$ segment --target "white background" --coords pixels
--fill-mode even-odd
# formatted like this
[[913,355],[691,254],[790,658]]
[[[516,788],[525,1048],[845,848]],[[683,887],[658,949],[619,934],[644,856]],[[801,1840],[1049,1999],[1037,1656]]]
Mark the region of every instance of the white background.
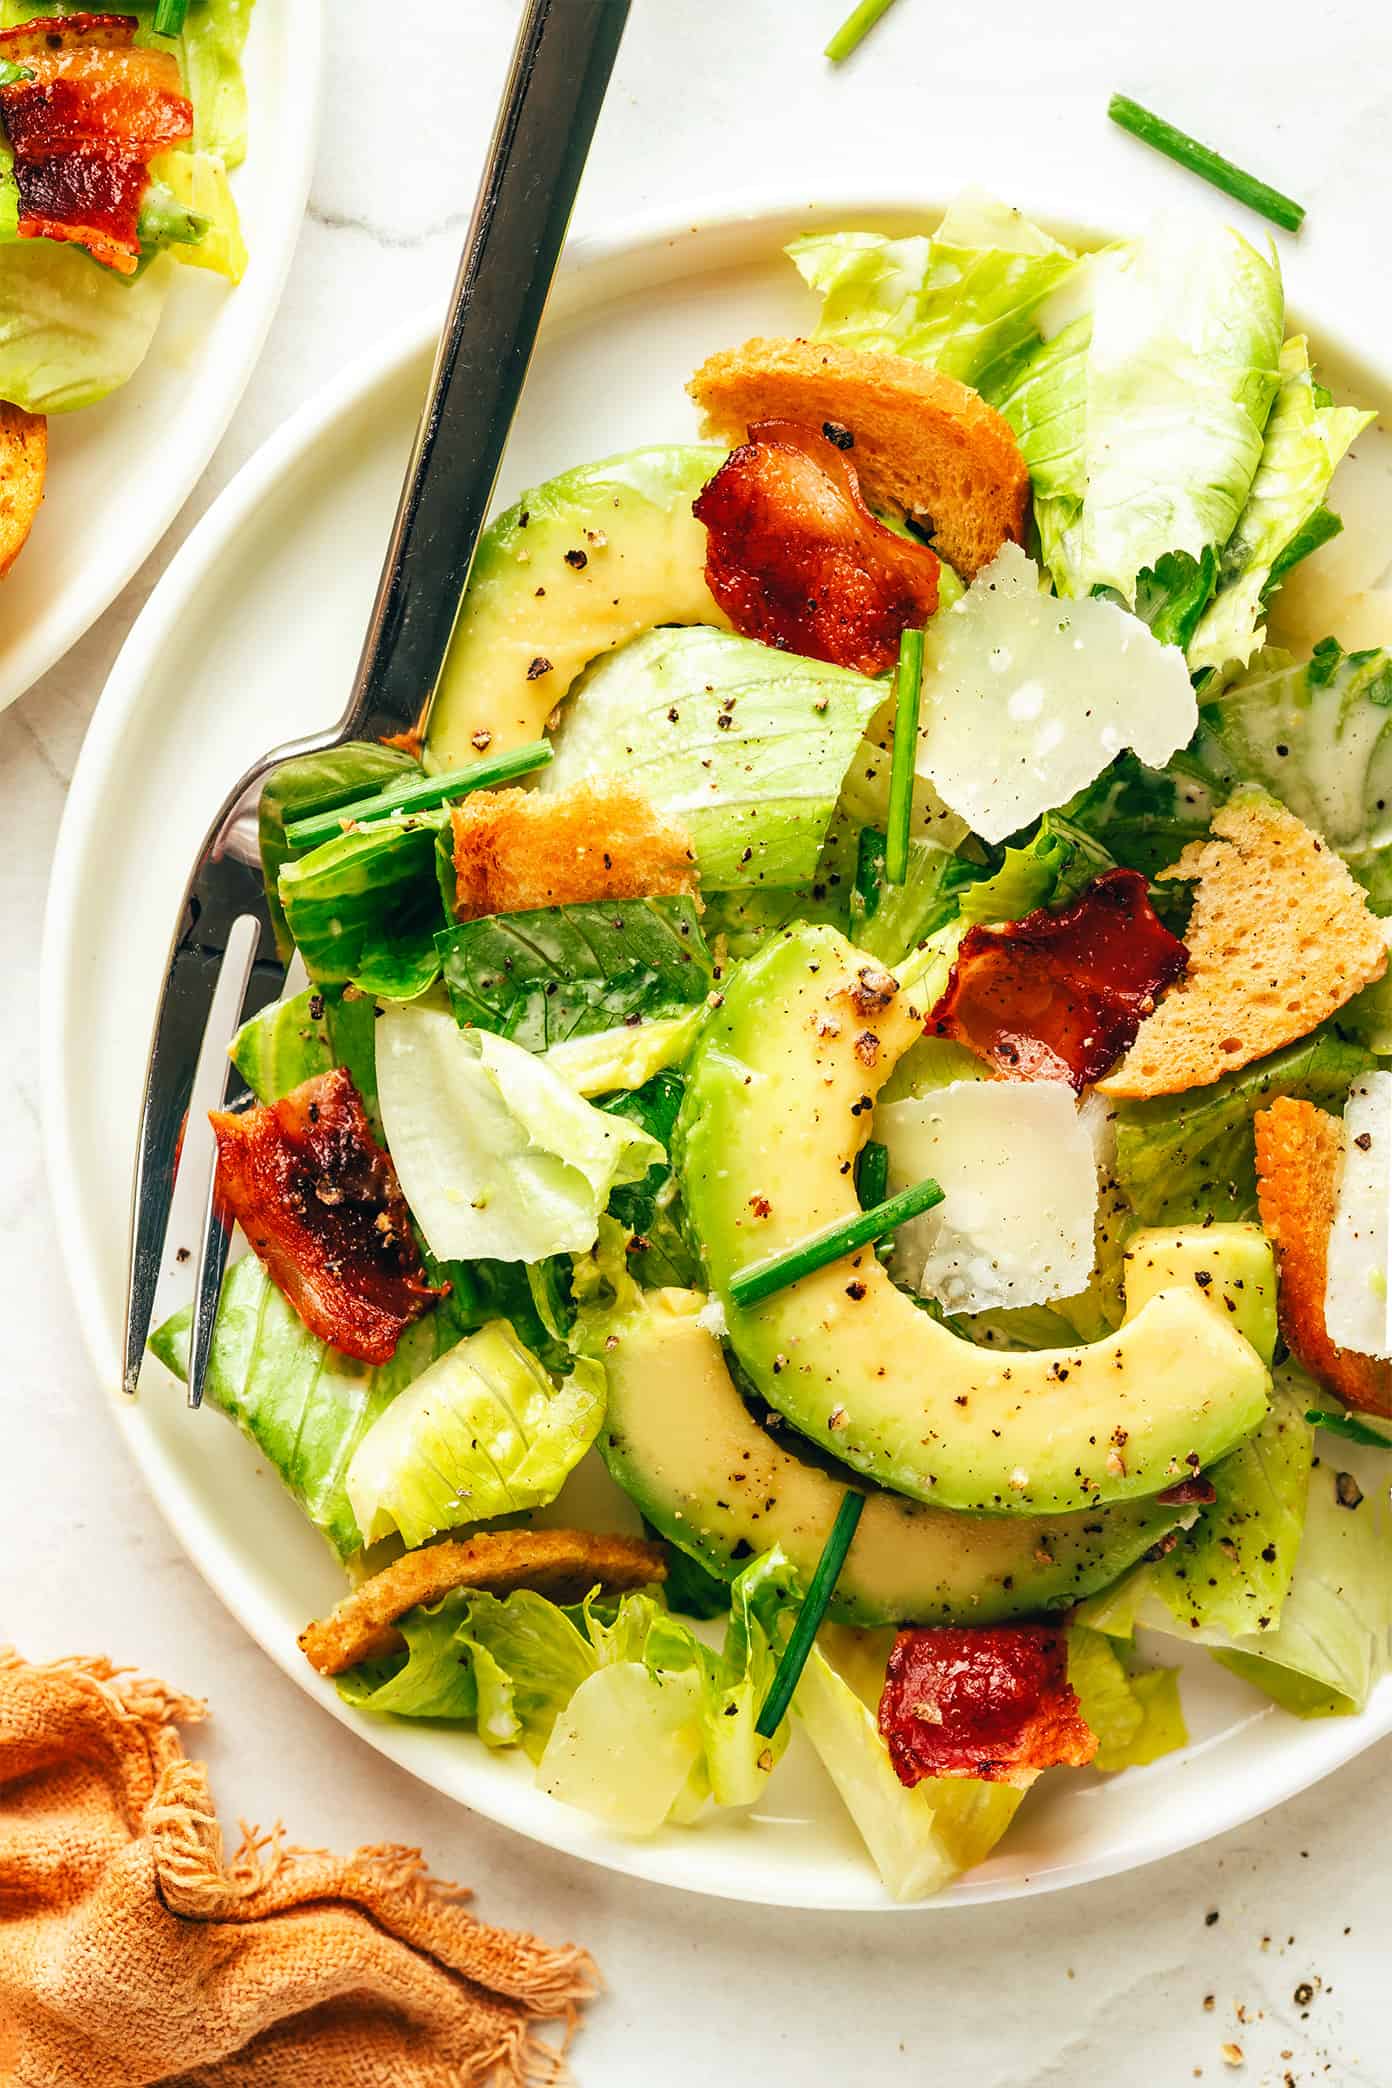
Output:
[[[0,721],[0,1032],[13,1100],[0,1141],[0,1313],[7,1366],[0,1395],[0,1633],[33,1659],[99,1649],[209,1697],[215,1717],[200,1739],[226,1819],[284,1820],[306,1842],[420,1841],[437,1870],[476,1884],[481,1914],[589,1944],[609,1983],[574,2053],[583,2088],[876,2081],[1023,2088],[1090,2082],[1166,2088],[1192,2079],[1392,2085],[1392,2035],[1386,2005],[1392,1743],[1384,1743],[1306,1797],[1222,1840],[1123,1880],[1019,1904],[897,1918],[770,1914],[661,1892],[536,1849],[433,1796],[317,1712],[222,1612],[146,1500],[79,1348],[39,1159],[35,1007],[39,927],[51,849],[83,731],[121,640],[184,530],[273,427],[406,312],[444,300],[515,22],[515,0],[332,0],[319,170],[288,295],[238,417],[178,527],[88,639]],[[1291,301],[1379,356],[1392,335],[1384,200],[1392,182],[1391,41],[1373,5],[1087,0],[1063,10],[1003,0],[990,10],[903,0],[839,74],[818,56],[843,0],[634,0],[634,16],[578,210],[584,224],[805,179],[809,196],[835,196],[838,169],[897,193],[940,195],[976,180],[1020,203],[1124,222],[1190,193],[1188,182],[1106,125],[1106,94],[1122,87],[1297,194],[1311,209],[1307,230],[1282,248]],[[102,1050],[101,1009],[90,1009],[90,1050]],[[1219,2048],[1231,2039],[1245,2055],[1231,2072]]]

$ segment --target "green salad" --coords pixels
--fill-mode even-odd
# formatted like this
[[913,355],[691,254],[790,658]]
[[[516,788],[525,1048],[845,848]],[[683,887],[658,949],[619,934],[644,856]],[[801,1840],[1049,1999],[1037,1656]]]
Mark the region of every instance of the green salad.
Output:
[[[815,232],[789,250],[815,300],[805,339],[720,348],[692,379],[707,438],[571,466],[500,515],[483,538],[421,747],[349,746],[287,764],[262,801],[264,876],[293,986],[235,1039],[243,1102],[217,1118],[220,1194],[246,1235],[221,1294],[205,1397],[247,1433],[346,1568],[345,1600],[301,1644],[362,1716],[447,1722],[463,1746],[524,1751],[544,1791],[633,1836],[760,1806],[795,1727],[820,1757],[893,1898],[927,1896],[988,1856],[1037,1777],[1128,1773],[1188,1744],[1176,1645],[1198,1648],[1292,1717],[1357,1715],[1386,1676],[1392,1631],[1392,1011],[1386,974],[1392,894],[1392,656],[1321,641],[1305,658],[1274,649],[1266,623],[1285,576],[1339,530],[1330,480],[1373,416],[1332,399],[1286,316],[1277,260],[1214,220],[1179,218],[1094,253],[1074,253],[1007,208],[972,195],[923,233]],[[187,1312],[152,1338],[163,1363],[187,1370]]]

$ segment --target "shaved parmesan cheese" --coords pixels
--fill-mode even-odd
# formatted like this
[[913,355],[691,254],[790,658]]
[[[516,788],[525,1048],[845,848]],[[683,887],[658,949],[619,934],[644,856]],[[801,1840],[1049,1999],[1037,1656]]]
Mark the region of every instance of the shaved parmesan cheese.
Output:
[[1038,569],[1019,547],[1008,542],[960,600],[930,623],[915,769],[974,830],[992,843],[1004,840],[1044,812],[1063,804],[1128,747],[1155,767],[1188,742],[1197,726],[1197,706],[1182,652],[1159,643],[1142,620],[1103,598],[1062,600],[1040,591]]
[[1066,1083],[963,1080],[911,1100],[883,1105],[876,1111],[874,1135],[887,1147],[891,1194],[931,1176],[945,1191],[942,1204],[897,1231],[890,1268],[897,1280],[957,1313],[1045,1303],[1080,1291],[1092,1276],[1098,1188],[1092,1121],[1081,1115]]
[[1392,1072],[1373,1072],[1356,1079],[1350,1090],[1343,1121],[1344,1153],[1334,1218],[1330,1233],[1324,1316],[1329,1337],[1340,1347],[1381,1359],[1392,1357],[1392,1302],[1389,1298],[1389,1254],[1392,1250]]

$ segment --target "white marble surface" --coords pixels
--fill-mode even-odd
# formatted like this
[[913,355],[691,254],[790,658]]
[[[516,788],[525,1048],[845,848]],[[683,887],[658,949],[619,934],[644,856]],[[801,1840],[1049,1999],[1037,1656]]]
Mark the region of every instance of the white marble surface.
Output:
[[[1184,1857],[1071,1895],[895,1921],[764,1913],[648,1889],[534,1848],[445,1804],[319,1715],[221,1611],[161,1523],[112,1429],[77,1340],[39,1158],[34,1004],[42,901],[66,784],[107,669],[144,598],[195,516],[283,417],[406,311],[444,298],[515,19],[515,0],[407,0],[389,19],[369,0],[333,0],[319,170],[287,298],[239,414],[178,526],[87,640],[0,721],[0,1021],[12,1094],[0,1215],[0,1304],[8,1365],[0,1398],[0,1633],[34,1658],[92,1649],[150,1668],[211,1699],[215,1715],[202,1740],[227,1819],[283,1817],[307,1841],[419,1840],[438,1869],[477,1884],[481,1912],[589,1943],[609,1982],[574,2053],[584,2088],[869,2079],[1007,2088],[1190,2081],[1392,2084],[1392,2037],[1385,2010],[1391,1743],[1279,1812]],[[1392,316],[1381,251],[1392,156],[1386,33],[1370,0],[1336,0],[1315,12],[1286,0],[1171,0],[1162,11],[1084,0],[1063,11],[1004,0],[988,11],[902,0],[855,62],[833,75],[817,54],[844,0],[639,0],[581,200],[582,222],[766,186],[834,195],[839,172],[896,193],[942,194],[977,179],[1026,204],[1095,195],[1097,216],[1126,216],[1190,194],[1185,181],[1108,129],[1105,94],[1121,86],[1266,171],[1310,205],[1308,230],[1284,251],[1293,300],[1377,348]],[[1240,2072],[1221,2056],[1228,2039],[1244,2051]]]

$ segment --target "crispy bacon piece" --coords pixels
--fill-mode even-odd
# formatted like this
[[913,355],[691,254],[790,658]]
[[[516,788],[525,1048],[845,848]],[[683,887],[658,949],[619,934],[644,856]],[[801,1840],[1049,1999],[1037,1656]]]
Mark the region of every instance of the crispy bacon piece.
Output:
[[1343,1134],[1337,1119],[1306,1100],[1278,1096],[1254,1119],[1259,1207],[1262,1223],[1275,1252],[1278,1275],[1278,1317],[1281,1333],[1294,1355],[1318,1381],[1351,1408],[1392,1419],[1392,1363],[1338,1346],[1329,1338],[1324,1309],[1330,1230],[1335,1216]]
[[872,516],[861,497],[857,472],[842,448],[813,427],[771,420],[749,428],[749,441],[734,450],[692,505],[708,533],[706,583],[738,632],[772,646],[876,676],[895,664],[902,630],[925,622],[937,607],[939,562],[932,550],[895,535]]
[[134,47],[135,16],[75,14],[40,18],[0,33],[0,59],[20,62],[33,77],[0,89],[0,118],[13,152],[21,237],[77,243],[118,273],[134,273],[139,257],[138,219],[151,157],[192,137],[193,114],[172,53]]
[[1066,1639],[1061,1629],[1043,1623],[984,1627],[935,1627],[900,1631],[890,1655],[877,1718],[899,1780],[910,1788],[925,1777],[954,1776],[1026,1784],[1045,1767],[1086,1765],[1097,1751],[1098,1740],[1084,1721],[1067,1674]]
[[376,1143],[352,1078],[341,1068],[313,1077],[274,1104],[210,1115],[218,1146],[218,1193],[223,1209],[238,1221],[274,1280],[313,1332],[344,1353],[378,1366],[390,1360],[402,1330],[442,1294],[428,1286],[395,1170],[387,1153]]
[[971,927],[962,940],[946,991],[928,1017],[927,1033],[955,1039],[971,1048],[1006,1078],[1065,1079],[1077,1090],[1098,1079],[1131,1043],[1160,991],[1183,974],[1189,957],[1184,945],[1165,928],[1150,906],[1144,877],[1130,869],[1114,869],[1094,880],[1071,906],[1054,913],[1044,907],[1011,924]]

